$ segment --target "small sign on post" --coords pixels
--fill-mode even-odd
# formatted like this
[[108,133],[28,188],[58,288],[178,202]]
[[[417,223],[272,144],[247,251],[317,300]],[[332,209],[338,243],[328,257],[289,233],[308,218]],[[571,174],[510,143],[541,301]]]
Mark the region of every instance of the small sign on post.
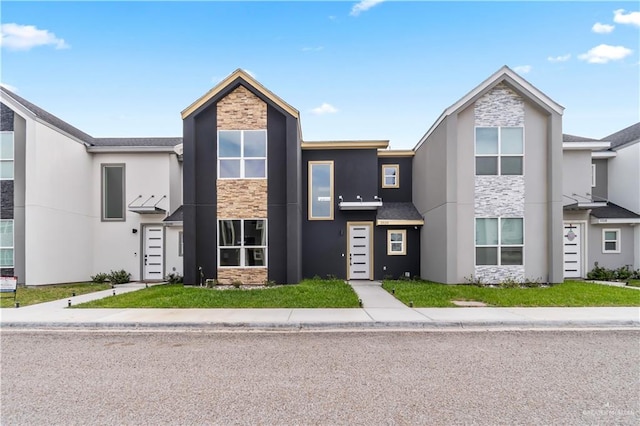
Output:
[[7,293],[12,292],[13,294],[14,302],[16,298],[17,282],[17,277],[6,277],[2,276],[4,277],[0,277],[0,293]]

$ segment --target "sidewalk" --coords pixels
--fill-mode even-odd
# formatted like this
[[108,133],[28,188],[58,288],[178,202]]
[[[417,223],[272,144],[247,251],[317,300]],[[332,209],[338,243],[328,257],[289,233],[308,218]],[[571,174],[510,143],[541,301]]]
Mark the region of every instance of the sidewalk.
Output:
[[[193,329],[300,330],[363,329],[469,329],[496,328],[519,329],[544,328],[625,328],[640,329],[640,307],[532,308],[500,308],[484,307],[462,308],[410,308],[399,302],[374,282],[351,282],[354,289],[362,301],[363,308],[347,309],[67,309],[68,301],[73,305],[113,295],[113,289],[41,304],[18,308],[0,309],[0,325],[1,329],[24,328],[94,328],[125,329]],[[143,289],[145,284],[134,283],[116,287],[116,294]]]

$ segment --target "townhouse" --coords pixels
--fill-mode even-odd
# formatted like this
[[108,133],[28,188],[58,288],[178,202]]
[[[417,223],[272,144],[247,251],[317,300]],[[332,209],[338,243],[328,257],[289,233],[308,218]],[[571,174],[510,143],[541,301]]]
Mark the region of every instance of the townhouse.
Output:
[[386,140],[332,141],[303,141],[299,111],[239,69],[182,111],[183,136],[174,138],[97,138],[87,134],[2,87],[0,253],[2,275],[16,275],[20,284],[35,285],[86,280],[92,274],[118,269],[127,269],[135,280],[160,280],[169,273],[184,275],[185,284],[197,284],[206,279],[257,284],[265,282],[294,283],[313,275],[367,280],[417,276],[442,283],[520,281],[561,282],[565,277],[584,276],[595,260],[602,265],[639,267],[640,160],[638,124],[599,141],[562,134],[562,107],[507,67],[503,67],[444,111],[412,150],[390,150]]

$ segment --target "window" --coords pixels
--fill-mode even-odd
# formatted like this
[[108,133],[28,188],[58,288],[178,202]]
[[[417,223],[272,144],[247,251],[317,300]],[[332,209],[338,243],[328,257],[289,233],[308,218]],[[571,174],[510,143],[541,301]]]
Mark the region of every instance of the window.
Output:
[[179,231],[178,234],[178,256],[181,257],[184,255],[184,246],[183,235],[183,231]]
[[592,168],[591,185],[592,187],[596,187],[596,165],[594,164],[592,164]]
[[218,133],[218,177],[223,179],[266,178],[267,142],[267,134],[266,130],[220,130]]
[[523,175],[523,127],[476,127],[476,134],[475,148],[476,152],[476,175]]
[[5,268],[10,268],[14,267],[14,221],[11,219],[0,220],[0,267]]
[[602,229],[602,253],[620,253],[620,229]]
[[523,265],[523,218],[476,218],[476,265]]
[[102,221],[125,221],[125,164],[102,164]]
[[308,192],[309,196],[308,205],[308,220],[333,220],[334,216],[333,195],[334,195],[333,186],[334,182],[333,169],[333,161],[310,161],[308,164]]
[[266,219],[260,219],[242,220],[240,219],[219,220],[218,244],[219,248],[219,254],[218,258],[220,267],[265,267],[267,264],[267,242]]
[[406,230],[388,230],[387,235],[388,244],[387,247],[387,255],[406,255]]
[[14,133],[8,131],[6,132],[0,132],[0,180],[14,180]]
[[386,164],[382,166],[382,188],[399,188],[399,165],[393,164]]

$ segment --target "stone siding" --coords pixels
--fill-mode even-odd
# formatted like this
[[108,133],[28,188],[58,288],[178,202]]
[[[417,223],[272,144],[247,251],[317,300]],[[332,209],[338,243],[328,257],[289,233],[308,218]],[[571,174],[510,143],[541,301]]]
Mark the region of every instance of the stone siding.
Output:
[[[524,176],[483,176],[475,176],[475,192],[474,207],[475,217],[524,217],[525,184]],[[474,110],[475,127],[524,126],[525,116],[524,100],[512,90],[504,84],[499,84],[475,102]],[[480,280],[484,283],[497,283],[507,280],[524,281],[525,269],[523,265],[513,266],[483,266],[475,266],[475,278]]]
[[232,284],[233,281],[237,280],[242,282],[242,284],[247,284],[260,285],[264,284],[268,277],[268,273],[267,268],[257,268],[218,268],[218,282],[223,285],[227,285]]
[[220,130],[258,130],[267,128],[267,104],[261,100],[243,86],[239,86],[229,94],[219,101],[217,105],[217,128]]
[[220,219],[259,219],[267,218],[267,179],[217,179],[217,217]]

